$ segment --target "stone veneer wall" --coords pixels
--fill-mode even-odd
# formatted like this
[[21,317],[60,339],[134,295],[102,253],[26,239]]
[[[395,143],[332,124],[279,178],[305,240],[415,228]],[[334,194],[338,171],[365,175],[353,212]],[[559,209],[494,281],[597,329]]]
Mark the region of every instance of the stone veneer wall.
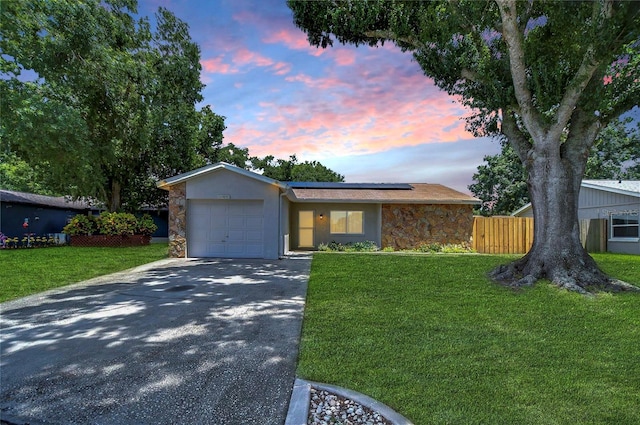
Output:
[[443,244],[452,244],[469,243],[471,239],[473,226],[473,205],[417,204],[382,204],[382,247],[392,247],[396,249],[412,249],[424,244],[436,243]]
[[186,255],[186,183],[180,183],[170,187],[169,194],[169,256],[175,258],[184,258]]

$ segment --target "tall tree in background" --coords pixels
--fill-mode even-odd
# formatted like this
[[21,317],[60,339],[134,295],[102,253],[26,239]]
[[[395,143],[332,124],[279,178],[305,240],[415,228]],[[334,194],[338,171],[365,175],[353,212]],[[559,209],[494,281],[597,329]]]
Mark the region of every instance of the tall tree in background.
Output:
[[291,155],[288,160],[276,159],[271,155],[262,158],[254,157],[250,159],[252,169],[262,171],[263,175],[279,181],[314,182],[344,182],[344,177],[316,161],[307,161],[299,163],[296,155]]
[[478,166],[478,171],[473,176],[474,183],[467,188],[482,202],[479,213],[484,216],[507,215],[529,202],[528,192],[525,169],[513,149],[508,143],[503,141],[501,153],[494,155],[488,155],[484,157],[485,164]]
[[[200,49],[190,38],[187,25],[166,9],[160,8],[156,16],[157,30],[152,33],[148,20],[135,18],[136,0],[82,0],[71,2],[52,2],[44,0],[4,2],[0,11],[0,70],[8,77],[0,81],[0,105],[2,112],[0,135],[4,153],[14,155],[36,169],[47,170],[47,184],[50,190],[78,197],[89,197],[104,202],[110,211],[162,203],[162,196],[153,183],[156,179],[186,171],[208,159],[202,157],[199,131],[210,117],[196,111],[195,104],[201,100]],[[221,136],[224,124],[216,126]]]
[[527,182],[536,224],[533,247],[525,257],[491,272],[494,279],[512,286],[531,285],[539,279],[547,278],[559,286],[584,293],[591,287],[609,288],[628,287],[624,283],[612,280],[602,273],[580,243],[577,220],[578,196],[589,152],[600,129],[636,104],[640,94],[640,2],[604,0],[596,2],[557,2],[502,0],[490,2],[466,1],[287,1],[294,14],[294,23],[305,31],[312,46],[328,47],[334,42],[375,45],[390,40],[405,51],[411,51],[424,72],[443,90],[460,98],[463,104],[478,112],[468,122],[469,128],[479,135],[493,135],[499,130],[508,140],[527,172]]
[[52,196],[62,196],[60,194],[50,190],[44,182],[43,177],[46,177],[46,170],[35,169],[30,166],[24,161],[12,154],[0,151],[0,189],[3,189],[22,192],[26,192]]
[[[526,173],[513,148],[503,139],[501,154],[484,156],[485,164],[480,165],[477,172],[473,176],[474,183],[469,186],[469,190],[482,201],[480,213],[487,216],[496,215],[508,215],[529,202],[529,198],[526,181]],[[584,175],[584,179],[607,179],[640,180],[640,122],[636,123],[636,128],[630,127],[631,118],[624,120],[615,120],[602,130],[591,149]]]
[[615,120],[602,130],[595,142],[587,162],[585,172],[585,179],[640,180],[640,121],[636,122],[633,128],[631,118],[624,120]]

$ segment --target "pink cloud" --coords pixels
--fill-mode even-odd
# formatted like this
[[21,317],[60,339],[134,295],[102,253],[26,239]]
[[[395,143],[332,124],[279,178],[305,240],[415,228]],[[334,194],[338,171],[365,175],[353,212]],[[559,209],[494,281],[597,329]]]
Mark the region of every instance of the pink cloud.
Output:
[[243,47],[236,51],[233,58],[233,62],[240,65],[253,65],[263,67],[272,65],[274,61],[256,52],[253,52]]
[[278,62],[273,66],[273,70],[276,75],[283,75],[287,74],[291,71],[292,65],[288,63],[282,62]]
[[[296,153],[301,158],[310,157],[317,158],[323,155],[367,154],[382,152],[392,148],[416,146],[431,143],[454,142],[473,138],[464,128],[464,121],[460,119],[469,113],[451,97],[437,89],[431,80],[425,77],[415,63],[411,65],[395,60],[381,62],[377,52],[373,51],[369,54],[354,56],[355,63],[351,66],[328,68],[326,74],[316,77],[303,73],[287,76],[284,81],[297,85],[290,99],[261,103],[260,123],[245,123],[242,133],[233,133],[232,137],[243,135],[251,128],[262,135],[252,141],[235,139],[234,143],[248,146],[253,155],[271,154],[283,157]],[[397,50],[386,54],[400,54]]]
[[294,28],[280,28],[279,30],[273,31],[263,38],[262,41],[269,44],[283,44],[289,48],[295,50],[304,50],[311,55],[315,56],[319,56],[326,52],[327,50],[321,48],[317,48],[310,45],[304,32]]
[[241,67],[244,66],[252,66],[268,68],[276,75],[284,75],[290,72],[292,65],[285,62],[277,62],[257,52],[250,51],[249,49],[242,47],[235,52],[233,59],[234,64]]
[[355,52],[351,50],[339,49],[341,50],[336,50],[334,57],[336,64],[343,66],[354,65],[356,58]]
[[205,59],[200,62],[204,70],[209,73],[228,74],[233,74],[239,72],[229,64],[223,62],[223,57],[219,56],[215,58]]

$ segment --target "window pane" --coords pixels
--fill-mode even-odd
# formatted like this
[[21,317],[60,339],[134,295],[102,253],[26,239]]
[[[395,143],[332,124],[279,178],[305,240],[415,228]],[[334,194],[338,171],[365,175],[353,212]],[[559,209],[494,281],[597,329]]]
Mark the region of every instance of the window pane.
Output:
[[347,233],[354,234],[363,234],[363,211],[348,211],[347,229]]
[[347,213],[344,211],[331,211],[330,216],[330,233],[346,233],[347,226],[346,228]]
[[635,238],[639,237],[640,229],[638,224],[639,220],[638,214],[611,214],[611,234],[613,238]]
[[638,216],[626,215],[611,215],[612,221],[613,226],[619,225],[632,224],[638,225]]
[[638,226],[622,226],[618,227],[613,227],[613,237],[626,238],[637,238],[639,234],[639,230]]

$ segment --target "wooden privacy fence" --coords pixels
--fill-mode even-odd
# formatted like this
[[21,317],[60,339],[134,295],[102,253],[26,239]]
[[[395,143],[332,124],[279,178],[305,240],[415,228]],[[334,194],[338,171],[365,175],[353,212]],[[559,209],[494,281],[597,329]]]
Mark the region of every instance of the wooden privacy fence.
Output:
[[604,219],[579,219],[580,229],[580,237],[583,247],[589,252],[607,252],[607,240],[608,220]]
[[534,234],[534,229],[533,218],[529,217],[496,216],[492,217],[474,216],[474,220],[472,238],[472,248],[479,253],[504,254],[524,254],[531,248]]
[[[492,217],[474,216],[472,239],[472,248],[479,253],[504,254],[524,254],[532,247],[534,233],[534,219],[530,217],[496,216]],[[583,219],[579,221],[580,227],[580,237],[582,244],[588,252],[607,252],[607,233],[608,225],[606,219]]]

